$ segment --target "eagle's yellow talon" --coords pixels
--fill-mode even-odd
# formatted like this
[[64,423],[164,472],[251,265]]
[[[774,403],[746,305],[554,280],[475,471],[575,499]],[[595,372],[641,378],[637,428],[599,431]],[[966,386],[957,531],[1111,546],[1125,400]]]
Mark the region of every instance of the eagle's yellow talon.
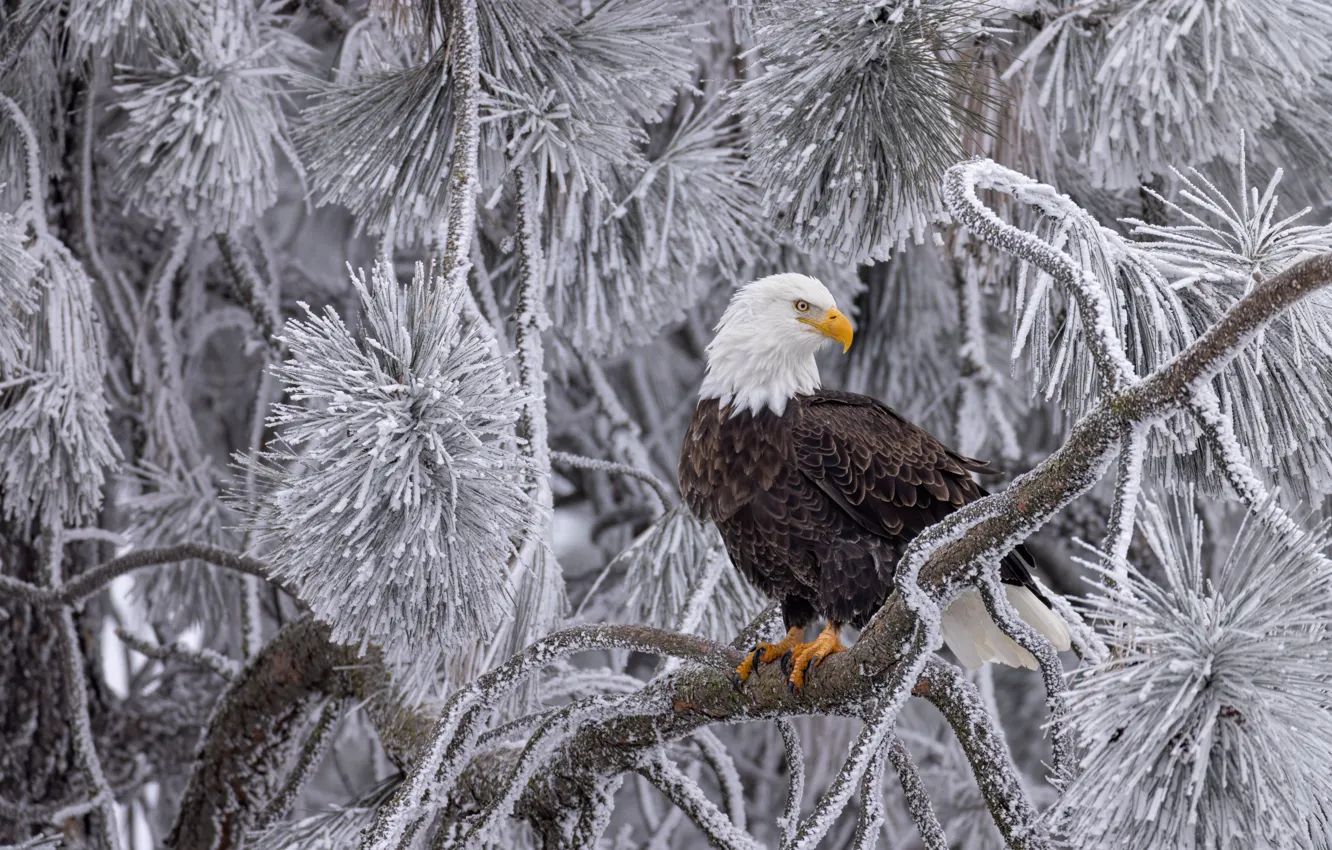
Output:
[[840,626],[829,623],[815,641],[794,647],[789,678],[789,686],[796,691],[804,687],[808,673],[816,665],[831,655],[844,651],[846,647],[840,642]]
[[804,635],[803,629],[798,627],[790,628],[785,637],[777,643],[768,643],[762,642],[756,645],[754,649],[735,670],[735,678],[740,682],[746,681],[752,674],[757,663],[769,663],[781,657],[794,648],[800,646]]

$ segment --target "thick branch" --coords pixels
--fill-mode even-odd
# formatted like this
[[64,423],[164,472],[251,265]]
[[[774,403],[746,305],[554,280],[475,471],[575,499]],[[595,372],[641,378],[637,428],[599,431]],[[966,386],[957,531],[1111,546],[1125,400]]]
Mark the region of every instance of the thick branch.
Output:
[[345,683],[337,669],[348,661],[347,653],[337,651],[327,640],[328,629],[308,615],[282,630],[226,689],[209,724],[167,845],[182,850],[217,850],[240,846],[278,789],[271,787],[298,741],[298,733],[325,694],[344,696]]

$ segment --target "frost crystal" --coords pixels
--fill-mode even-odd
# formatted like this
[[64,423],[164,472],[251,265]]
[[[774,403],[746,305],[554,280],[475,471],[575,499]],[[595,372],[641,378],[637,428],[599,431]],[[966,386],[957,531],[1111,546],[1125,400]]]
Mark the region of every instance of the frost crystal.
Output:
[[358,341],[332,309],[288,322],[284,338],[295,358],[273,369],[298,405],[277,405],[269,424],[280,430],[282,446],[264,454],[258,470],[270,488],[252,521],[278,574],[293,581],[340,642],[380,644],[398,661],[414,653],[475,643],[478,634],[489,636],[511,605],[506,571],[517,539],[537,518],[523,490],[524,460],[510,448],[519,407],[503,363],[495,358],[485,336],[461,318],[462,295],[418,264],[412,286],[404,292],[384,266],[377,266],[368,285],[363,274],[352,278],[364,308],[365,335]]
[[1319,551],[1327,544],[1322,532],[1279,537],[1251,516],[1223,563],[1204,563],[1202,522],[1178,501],[1166,511],[1150,503],[1143,505],[1141,527],[1163,572],[1160,584],[1131,568],[1125,593],[1108,592],[1089,600],[1092,617],[1126,624],[1132,643],[1074,680],[1072,719],[1086,747],[1082,773],[1062,799],[1064,824],[1073,846],[1093,846],[1110,834],[1120,848],[1205,848],[1254,845],[1289,847],[1309,828],[1320,801],[1332,800],[1332,716],[1327,709],[1332,653],[1326,625],[1332,614],[1332,575]]

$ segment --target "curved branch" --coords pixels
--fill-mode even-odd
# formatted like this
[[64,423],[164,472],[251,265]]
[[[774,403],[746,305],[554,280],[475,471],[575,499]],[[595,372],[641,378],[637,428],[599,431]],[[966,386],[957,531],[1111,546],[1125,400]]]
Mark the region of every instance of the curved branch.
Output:
[[202,647],[197,650],[190,649],[178,643],[171,643],[160,645],[153,644],[128,632],[121,627],[115,630],[116,637],[129,648],[148,658],[160,660],[175,659],[183,661],[197,667],[211,671],[229,682],[240,672],[241,667],[237,662],[207,647]]
[[789,776],[786,802],[782,814],[777,822],[780,830],[780,843],[782,848],[787,848],[793,843],[802,805],[805,780],[803,751],[798,732],[792,722],[785,718],[779,718],[776,723],[783,742],[786,763]]
[[915,763],[901,738],[894,734],[887,743],[886,754],[898,775],[904,794],[908,810],[921,836],[923,845],[929,850],[947,850],[949,845],[943,829],[933,809],[929,795],[924,786]]
[[725,811],[737,829],[743,830],[747,829],[747,820],[744,802],[744,788],[733,759],[720,739],[710,729],[702,728],[692,736],[704,759],[712,770],[722,791]]
[[735,826],[703,793],[701,788],[674,765],[666,759],[663,753],[658,752],[639,767],[639,772],[651,782],[678,808],[691,818],[707,836],[711,845],[722,850],[763,850],[757,841],[745,831]]
[[966,679],[959,669],[937,657],[930,658],[915,691],[935,706],[950,724],[972,767],[979,788],[994,821],[1010,848],[1043,848],[1048,845],[1037,811],[1026,794],[997,720],[990,715],[976,686]]
[[34,604],[49,606],[76,604],[98,592],[116,578],[138,569],[195,559],[272,582],[296,599],[301,597],[287,584],[274,580],[268,567],[259,561],[244,555],[204,544],[184,543],[168,546],[138,550],[99,565],[54,588],[41,588],[8,576],[0,575],[0,587]]
[[1050,715],[1051,737],[1054,760],[1055,788],[1062,787],[1075,778],[1077,765],[1076,753],[1069,723],[1070,709],[1064,682],[1062,664],[1049,640],[1019,616],[1002,587],[996,569],[992,567],[985,572],[978,586],[986,610],[1003,632],[1034,656],[1040,667]]
[[1107,531],[1101,550],[1108,559],[1109,570],[1106,575],[1108,582],[1114,586],[1125,588],[1128,551],[1132,540],[1137,506],[1139,499],[1145,450],[1150,426],[1139,424],[1126,429],[1120,440],[1116,486]]
[[285,817],[333,743],[345,700],[335,697],[326,702],[315,724],[304,744],[282,787],[254,823],[254,830],[262,830]]
[[626,464],[557,451],[550,454],[552,462],[559,465],[575,468],[607,472],[632,477],[645,482],[656,492],[663,505],[668,506],[674,504],[674,499],[669,489],[664,482],[652,473]]
[[886,750],[901,739],[893,734],[889,744],[878,751],[871,760],[862,779],[860,789],[861,809],[853,837],[853,850],[874,850],[885,818],[883,799],[883,778]]
[[268,776],[276,775],[287,762],[300,732],[321,697],[348,695],[340,671],[351,659],[327,641],[328,629],[308,615],[283,629],[230,684],[223,694],[206,731],[167,846],[195,850],[240,847],[269,802]]

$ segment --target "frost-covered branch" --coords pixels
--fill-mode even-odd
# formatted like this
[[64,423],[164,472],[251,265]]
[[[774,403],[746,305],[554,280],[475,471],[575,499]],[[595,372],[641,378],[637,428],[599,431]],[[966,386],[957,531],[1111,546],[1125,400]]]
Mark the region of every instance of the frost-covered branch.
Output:
[[1100,282],[1069,255],[1046,242],[1000,219],[977,195],[977,189],[992,189],[1007,193],[1056,217],[1067,212],[1072,203],[1049,187],[989,160],[977,160],[950,168],[944,179],[944,199],[952,215],[975,235],[990,244],[1038,267],[1064,286],[1077,303],[1091,352],[1109,388],[1115,390],[1136,380],[1136,370],[1126,355],[1113,323],[1111,305]]
[[631,477],[645,482],[652,488],[663,505],[668,506],[674,504],[674,498],[666,484],[650,472],[627,464],[604,460],[563,452],[551,452],[551,459],[554,464],[574,468],[606,472]]
[[279,776],[300,741],[299,732],[325,697],[350,695],[340,670],[349,660],[346,653],[335,650],[327,641],[327,629],[308,615],[282,630],[226,688],[206,730],[167,846],[181,850],[217,850],[240,846],[279,789],[272,786],[272,778]]
[[[877,773],[881,776],[883,769],[882,762],[885,754],[897,773],[905,797],[907,808],[921,836],[923,845],[929,850],[945,850],[949,846],[942,827],[935,814],[928,792],[925,788],[916,765],[900,736],[892,734],[885,748],[877,757],[878,761]],[[882,796],[881,777],[876,786],[877,793]],[[878,823],[882,821],[881,808],[877,814]]]
[[129,648],[149,658],[160,660],[175,659],[215,673],[228,682],[240,673],[241,667],[239,663],[207,647],[202,647],[196,650],[184,646],[179,643],[153,644],[122,629],[116,629],[116,636]]
[[237,296],[252,318],[255,326],[264,342],[274,354],[281,355],[282,345],[276,336],[280,320],[276,307],[259,277],[242,237],[230,232],[216,233],[216,241],[223,261],[233,279]]
[[1127,429],[1120,439],[1118,462],[1114,496],[1104,541],[1101,550],[1107,558],[1112,570],[1106,574],[1114,581],[1122,584],[1121,575],[1127,568],[1127,558],[1133,535],[1137,507],[1141,492],[1143,463],[1150,426],[1137,425]]
[[665,757],[664,753],[658,752],[644,761],[638,771],[646,777],[677,807],[684,811],[705,834],[712,846],[724,850],[762,850],[761,845],[742,828],[733,823],[712,801],[708,800],[697,783],[691,780]]
[[285,817],[297,800],[301,792],[336,738],[337,726],[341,719],[345,700],[333,697],[326,702],[279,791],[256,820],[253,828],[257,830],[263,829]]
[[722,791],[724,807],[727,815],[738,830],[747,830],[747,821],[744,798],[744,786],[733,759],[720,739],[710,729],[701,729],[692,736],[703,758],[712,770]]
[[[187,543],[170,546],[137,550],[90,569],[54,588],[41,588],[8,576],[0,575],[0,587],[35,604],[48,605],[60,605],[75,604],[98,592],[119,576],[142,568],[167,564],[194,559],[200,560],[241,573],[272,581],[270,570],[261,562],[247,556],[203,544]],[[285,591],[292,592],[287,586],[279,584]]]
[[[883,796],[883,778],[885,762],[885,751],[889,747],[884,747],[872,758],[861,781],[860,792],[860,812],[853,837],[853,850],[873,850],[877,845],[879,834],[885,819]],[[893,735],[893,741],[899,740]],[[910,769],[915,769],[913,762]]]
[[1002,586],[996,570],[990,569],[985,572],[978,586],[987,611],[1002,631],[1035,657],[1040,667],[1050,714],[1050,734],[1054,759],[1055,787],[1063,786],[1076,775],[1076,758],[1075,745],[1069,725],[1069,710],[1062,665],[1050,641],[1018,615]]
[[924,673],[914,691],[933,704],[948,721],[972,767],[978,787],[996,825],[1010,847],[1042,848],[1047,845],[1037,812],[1025,790],[996,717],[990,713],[980,692],[957,667],[933,656],[926,663]]
[[804,753],[796,726],[787,718],[778,718],[776,724],[783,743],[784,758],[788,774],[787,794],[782,813],[776,821],[780,831],[781,846],[785,848],[790,846],[793,842],[803,802],[805,775]]
[[449,190],[447,226],[442,278],[454,289],[466,288],[476,217],[476,196],[479,186],[477,165],[480,134],[479,104],[480,96],[480,50],[476,0],[459,0],[451,5],[452,17],[449,23],[449,62],[444,67],[451,72],[453,91],[454,132],[453,149],[448,172]]
[[[92,802],[96,803],[96,818],[100,843],[108,850],[117,850],[122,846],[115,811],[115,795],[106,775],[93,732],[85,670],[85,659],[80,644],[72,608],[63,605],[57,613],[57,631],[68,722],[72,732],[74,753],[92,791]],[[52,588],[59,588],[62,579],[63,543],[58,509],[47,508],[47,530],[43,538],[47,575]]]

